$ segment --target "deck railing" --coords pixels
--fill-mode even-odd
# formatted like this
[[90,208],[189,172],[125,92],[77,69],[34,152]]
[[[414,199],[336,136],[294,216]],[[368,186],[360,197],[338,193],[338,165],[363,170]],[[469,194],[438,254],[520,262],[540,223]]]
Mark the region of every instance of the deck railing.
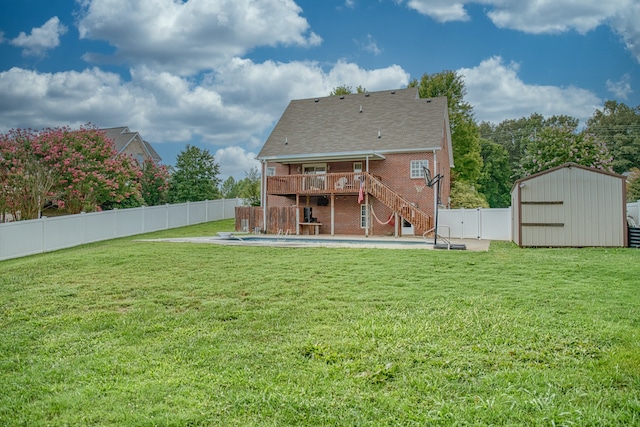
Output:
[[363,179],[363,173],[329,173],[327,174],[317,175],[303,174],[280,176],[271,176],[267,177],[267,194],[278,195],[284,195],[299,194],[303,195],[326,194],[357,194],[360,188],[360,180]]

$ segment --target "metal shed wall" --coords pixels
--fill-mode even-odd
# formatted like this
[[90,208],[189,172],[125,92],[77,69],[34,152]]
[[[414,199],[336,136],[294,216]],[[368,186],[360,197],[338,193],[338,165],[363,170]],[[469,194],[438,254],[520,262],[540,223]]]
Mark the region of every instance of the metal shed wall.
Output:
[[514,211],[514,241],[521,246],[531,246],[578,247],[591,246],[622,247],[626,245],[626,233],[624,177],[572,164],[567,164],[517,181],[512,191],[512,198]]

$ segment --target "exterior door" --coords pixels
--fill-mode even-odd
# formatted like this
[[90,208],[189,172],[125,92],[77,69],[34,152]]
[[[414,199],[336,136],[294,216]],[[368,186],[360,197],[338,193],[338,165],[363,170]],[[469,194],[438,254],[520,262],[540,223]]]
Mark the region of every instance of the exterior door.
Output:
[[304,183],[304,188],[307,190],[325,190],[325,179],[324,175],[326,174],[327,167],[326,163],[320,163],[316,164],[303,164],[303,174],[308,175],[316,175],[312,177],[305,178]]

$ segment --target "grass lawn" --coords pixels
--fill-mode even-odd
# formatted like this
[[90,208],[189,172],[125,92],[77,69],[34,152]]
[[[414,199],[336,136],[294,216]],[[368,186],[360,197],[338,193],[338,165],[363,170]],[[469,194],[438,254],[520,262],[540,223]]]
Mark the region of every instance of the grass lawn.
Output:
[[[138,242],[125,238],[0,263],[0,426],[73,426],[96,425],[131,426],[233,426],[536,425],[640,425],[640,251],[632,249],[521,249],[506,243],[493,243],[489,252],[322,248],[264,248],[182,243]],[[232,221],[224,221],[149,234],[145,238],[212,235],[233,229]]]

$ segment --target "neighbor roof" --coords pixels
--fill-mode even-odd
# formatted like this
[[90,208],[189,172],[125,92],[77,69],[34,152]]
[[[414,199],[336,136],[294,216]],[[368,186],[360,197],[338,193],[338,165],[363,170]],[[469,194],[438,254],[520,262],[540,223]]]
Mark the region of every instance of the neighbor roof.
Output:
[[424,151],[441,148],[445,129],[449,140],[447,101],[446,97],[429,98],[419,99],[417,88],[404,89],[295,100],[291,101],[258,155],[258,159],[278,161],[300,159],[307,157],[338,157],[340,153],[376,153],[380,154],[398,152]]
[[113,128],[101,129],[109,139],[113,140],[118,153],[121,153],[134,139],[139,138],[148,154],[154,161],[159,162],[162,160],[159,155],[151,145],[151,144],[144,140],[142,138],[138,132],[131,132],[128,127],[117,127]]

